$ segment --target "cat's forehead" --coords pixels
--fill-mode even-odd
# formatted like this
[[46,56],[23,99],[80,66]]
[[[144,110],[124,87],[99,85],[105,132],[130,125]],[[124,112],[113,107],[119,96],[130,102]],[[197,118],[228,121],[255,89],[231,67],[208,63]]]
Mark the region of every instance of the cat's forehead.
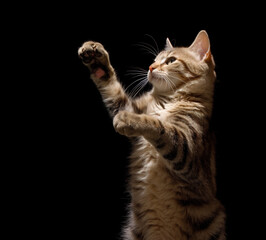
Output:
[[174,48],[170,50],[164,50],[159,53],[155,59],[155,61],[160,62],[167,58],[174,56],[174,57],[184,59],[190,58],[189,59],[195,58],[187,48],[183,48],[183,47],[181,48]]
[[157,60],[167,57],[171,54],[177,54],[175,52],[177,51],[169,50],[165,50],[161,51],[156,57],[155,60]]

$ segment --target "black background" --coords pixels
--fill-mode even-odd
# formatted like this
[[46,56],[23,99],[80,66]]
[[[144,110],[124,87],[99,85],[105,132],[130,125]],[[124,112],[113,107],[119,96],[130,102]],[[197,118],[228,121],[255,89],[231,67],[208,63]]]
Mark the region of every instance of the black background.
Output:
[[217,173],[218,197],[225,206],[227,213],[227,229],[228,239],[238,239],[256,234],[258,221],[255,208],[259,206],[260,184],[258,171],[261,157],[257,154],[259,142],[253,133],[259,131],[262,119],[252,117],[259,114],[258,107],[259,97],[254,68],[258,67],[253,53],[259,51],[261,30],[259,26],[261,16],[259,12],[248,6],[234,6],[216,3],[213,7],[202,3],[197,6],[193,3],[186,5],[166,3],[125,2],[120,4],[99,2],[89,2],[80,4],[64,4],[60,6],[41,6],[35,9],[27,22],[30,26],[30,37],[27,41],[31,46],[29,53],[31,65],[29,69],[32,77],[25,84],[27,89],[24,95],[27,103],[20,106],[23,113],[20,117],[23,122],[27,122],[17,140],[20,146],[17,150],[22,161],[13,164],[19,173],[14,185],[12,204],[14,211],[11,216],[16,216],[14,221],[24,227],[18,228],[21,235],[35,238],[50,237],[77,239],[118,239],[127,212],[126,208],[129,198],[126,191],[128,156],[130,152],[130,144],[126,137],[120,136],[113,130],[112,121],[103,104],[99,93],[89,77],[89,72],[78,57],[77,51],[84,41],[93,40],[101,42],[110,54],[111,62],[124,86],[128,86],[134,80],[125,74],[132,66],[148,69],[154,58],[135,45],[141,42],[145,42],[154,46],[154,42],[147,34],[155,39],[160,49],[164,47],[167,36],[175,46],[189,46],[202,28],[208,32],[216,65],[217,81],[215,93],[214,116],[214,128],[217,139]]

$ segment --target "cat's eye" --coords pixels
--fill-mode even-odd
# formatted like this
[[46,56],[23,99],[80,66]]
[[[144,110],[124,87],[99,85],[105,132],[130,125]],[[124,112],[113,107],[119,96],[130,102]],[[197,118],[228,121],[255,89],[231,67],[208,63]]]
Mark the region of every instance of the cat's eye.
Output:
[[169,58],[165,61],[167,65],[168,64],[172,63],[177,60],[176,59],[175,57],[171,57]]

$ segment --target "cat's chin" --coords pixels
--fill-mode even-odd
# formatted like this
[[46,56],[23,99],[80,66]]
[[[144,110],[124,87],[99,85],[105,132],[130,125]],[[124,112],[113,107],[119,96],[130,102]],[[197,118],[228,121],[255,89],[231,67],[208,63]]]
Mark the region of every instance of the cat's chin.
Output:
[[148,81],[152,84],[156,84],[156,82],[159,82],[163,80],[164,79],[162,79],[155,74],[154,74],[149,71],[148,74]]
[[157,92],[165,92],[170,90],[168,89],[166,83],[165,85],[165,80],[161,77],[154,75],[156,74],[150,74],[149,72],[148,76],[148,80],[153,86],[153,87],[156,91]]
[[165,85],[164,80],[165,79],[157,79],[159,78],[155,79],[153,78],[151,82],[152,85],[155,91],[155,92],[160,93],[165,93],[171,91],[171,89],[170,89]]

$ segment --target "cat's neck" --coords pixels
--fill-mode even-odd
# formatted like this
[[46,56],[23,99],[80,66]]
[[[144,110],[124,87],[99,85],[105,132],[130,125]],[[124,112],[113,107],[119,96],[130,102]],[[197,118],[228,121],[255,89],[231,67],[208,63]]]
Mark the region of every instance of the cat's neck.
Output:
[[183,98],[189,96],[196,96],[201,97],[207,101],[211,101],[212,102],[214,90],[215,75],[211,72],[208,73],[210,74],[201,77],[197,79],[184,83],[183,83],[176,88],[174,89],[169,89],[169,91],[161,91],[161,89],[157,89],[154,87],[151,92],[154,97],[162,97],[179,98]]
[[165,92],[161,92],[155,89],[154,88],[151,92],[151,96],[155,99],[156,102],[162,102],[166,103],[166,102],[170,103],[179,102],[183,101],[191,104],[195,103],[198,105],[196,106],[201,105],[203,109],[205,109],[207,115],[212,115],[213,100],[214,84],[209,82],[209,83],[203,79],[200,81],[183,85],[182,87],[177,89],[174,91]]
[[151,92],[151,96],[156,99],[166,99],[176,101],[185,100],[190,101],[188,100],[194,101],[191,99],[195,99],[195,98],[204,100],[206,102],[212,102],[213,100],[213,89],[200,89],[196,87],[195,88],[193,92],[192,90],[193,86],[188,86],[190,87],[185,87],[175,90],[176,91],[162,92],[156,91],[156,89],[153,89]]

